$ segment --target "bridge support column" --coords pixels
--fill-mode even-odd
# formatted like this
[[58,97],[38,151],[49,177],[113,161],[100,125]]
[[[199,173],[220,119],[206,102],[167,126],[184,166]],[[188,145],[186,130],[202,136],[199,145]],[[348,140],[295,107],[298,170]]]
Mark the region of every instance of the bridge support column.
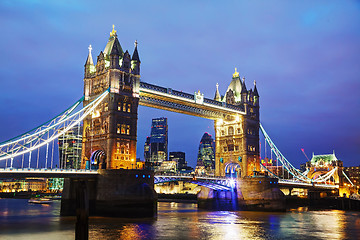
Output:
[[202,186],[201,190],[198,195],[198,207],[201,208],[216,210],[247,210],[270,211],[286,211],[285,196],[278,187],[277,179],[264,177],[250,177],[248,178],[238,178],[236,182],[236,188],[232,191],[216,191]]
[[[100,170],[96,180],[86,182],[86,186],[89,191],[89,211],[90,215],[117,217],[154,217],[157,212],[157,195],[154,189],[154,176],[153,171],[143,170],[110,169],[112,170]],[[81,186],[78,180],[69,180],[65,182],[64,187],[61,210],[61,215],[75,215],[76,191]]]

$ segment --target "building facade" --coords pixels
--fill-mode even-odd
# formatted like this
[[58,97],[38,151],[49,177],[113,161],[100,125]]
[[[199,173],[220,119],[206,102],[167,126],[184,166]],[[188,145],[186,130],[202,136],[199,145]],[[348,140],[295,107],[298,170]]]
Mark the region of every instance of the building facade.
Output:
[[186,171],[187,167],[186,157],[185,152],[170,152],[169,155],[169,160],[171,161],[175,161],[176,163],[176,170],[177,172]]
[[168,160],[168,129],[167,118],[160,118],[152,119],[151,129],[151,133],[150,137],[147,137],[144,147],[144,151],[145,165],[147,169],[157,170],[161,163]]
[[140,61],[137,47],[137,43],[135,40],[135,48],[131,57],[128,51],[124,52],[118,39],[114,26],[104,50],[98,55],[96,64],[93,62],[90,45],[88,57],[85,64],[84,85],[84,107],[95,99],[106,90],[110,92],[100,105],[95,109],[91,115],[86,117],[83,122],[82,164],[82,168],[120,169],[118,168],[129,169],[136,163],[137,120],[139,96],[140,72]]
[[215,142],[211,135],[206,132],[202,137],[199,146],[198,154],[197,159],[197,169],[201,169],[203,165],[204,172],[205,174],[210,175],[214,175],[215,171]]
[[150,153],[151,162],[160,163],[166,160],[168,160],[168,129],[167,118],[157,118],[152,120],[152,121],[150,143],[151,155]]

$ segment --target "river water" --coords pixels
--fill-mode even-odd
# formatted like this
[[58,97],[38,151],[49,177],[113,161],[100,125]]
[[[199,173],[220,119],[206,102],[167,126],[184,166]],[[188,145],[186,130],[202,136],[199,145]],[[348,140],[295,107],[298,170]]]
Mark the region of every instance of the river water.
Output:
[[[168,240],[183,239],[274,239],[360,239],[360,213],[356,212],[331,210],[327,211],[306,211],[306,209],[299,209],[281,213],[258,212],[210,211],[198,210],[196,204],[187,203],[159,202],[158,207],[158,215],[156,219],[130,219],[91,217],[89,222],[89,239],[164,239]],[[0,240],[11,239],[41,240],[45,239],[58,240],[74,239],[75,217],[59,217],[60,201],[55,201],[49,205],[28,204],[27,199],[0,199]]]

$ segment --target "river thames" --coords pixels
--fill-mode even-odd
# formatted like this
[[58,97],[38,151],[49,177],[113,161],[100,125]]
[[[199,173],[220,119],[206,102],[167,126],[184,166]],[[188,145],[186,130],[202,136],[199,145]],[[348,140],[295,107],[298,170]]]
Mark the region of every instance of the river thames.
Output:
[[[223,239],[333,239],[360,239],[360,212],[331,210],[327,211],[308,211],[304,208],[281,213],[236,211],[210,211],[198,210],[196,204],[190,203],[158,202],[158,215],[156,219],[130,219],[95,217],[91,217],[89,221],[89,239]],[[66,240],[75,238],[74,228],[75,224],[75,217],[59,217],[60,201],[55,201],[50,205],[31,204],[25,199],[0,199],[0,239],[25,239],[29,240],[56,239]]]

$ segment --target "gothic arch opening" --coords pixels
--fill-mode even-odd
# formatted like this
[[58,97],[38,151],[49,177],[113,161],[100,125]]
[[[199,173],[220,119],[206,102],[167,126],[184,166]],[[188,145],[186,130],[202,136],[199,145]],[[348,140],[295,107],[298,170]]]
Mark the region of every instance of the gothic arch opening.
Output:
[[225,173],[226,177],[229,177],[234,178],[241,177],[241,167],[238,163],[230,162],[231,163],[227,163],[225,167]]
[[91,165],[91,169],[98,169],[99,167],[103,169],[106,169],[106,156],[104,151],[102,150],[96,150],[91,154],[90,161]]

